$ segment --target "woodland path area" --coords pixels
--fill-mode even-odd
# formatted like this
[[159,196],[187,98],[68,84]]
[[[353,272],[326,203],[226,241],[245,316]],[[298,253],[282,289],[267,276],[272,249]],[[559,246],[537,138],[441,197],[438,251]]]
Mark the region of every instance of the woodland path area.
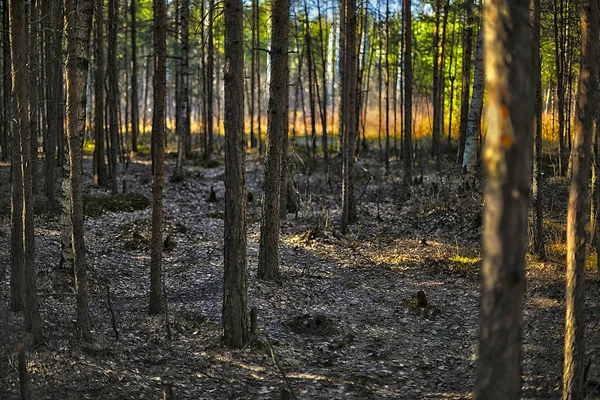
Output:
[[[478,276],[481,223],[481,194],[459,192],[457,178],[425,173],[424,183],[405,190],[399,176],[384,176],[375,159],[362,159],[363,175],[358,176],[360,190],[369,182],[359,202],[359,223],[345,236],[335,230],[339,217],[339,189],[329,187],[325,173],[318,169],[310,177],[294,172],[303,201],[296,217],[291,213],[283,224],[281,244],[282,286],[256,280],[262,167],[253,156],[247,161],[249,190],[253,195],[248,204],[249,307],[257,307],[260,338],[240,351],[229,351],[220,346],[223,246],[223,165],[188,165],[186,180],[165,184],[165,285],[171,341],[166,338],[165,318],[147,316],[151,208],[87,215],[85,224],[88,261],[91,271],[90,308],[96,341],[87,346],[74,339],[75,308],[71,274],[58,268],[60,220],[58,210],[36,207],[36,254],[41,311],[46,341],[29,352],[33,399],[159,399],[163,381],[172,384],[177,399],[276,399],[285,382],[271,355],[265,332],[298,399],[469,399],[474,380],[479,296]],[[564,331],[564,262],[539,263],[529,260],[524,321],[524,399],[559,399]],[[3,200],[0,221],[0,303],[3,309],[0,325],[0,399],[18,399],[17,342],[22,339],[21,317],[6,311],[10,241],[9,205]],[[586,349],[595,349],[600,337],[599,291],[592,272],[588,271]],[[151,196],[150,161],[134,158],[125,174],[129,192]],[[548,226],[563,226],[564,214],[551,215],[554,209],[565,210],[568,194],[566,180],[547,182]],[[599,398],[600,367],[593,360],[587,378],[589,398]],[[88,204],[104,193],[91,185],[91,159],[85,160]],[[1,199],[9,199],[9,165],[0,168]],[[116,341],[107,300],[106,282],[109,287],[119,337]],[[427,306],[416,300],[419,290],[426,294]],[[211,186],[216,191],[217,202],[208,202]],[[174,163],[167,163],[167,176],[172,175]],[[565,234],[557,232],[557,242]]]

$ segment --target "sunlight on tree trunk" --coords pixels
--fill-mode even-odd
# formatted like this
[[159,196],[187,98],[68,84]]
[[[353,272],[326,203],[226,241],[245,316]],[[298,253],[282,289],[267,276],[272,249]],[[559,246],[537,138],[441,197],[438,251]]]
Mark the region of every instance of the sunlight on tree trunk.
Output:
[[598,72],[598,49],[599,41],[598,0],[582,0],[582,9],[580,13],[582,34],[582,57],[577,100],[577,112],[575,122],[575,132],[573,145],[570,188],[567,219],[567,245],[565,345],[562,400],[578,400],[584,397],[584,348],[585,326],[585,282],[586,228],[588,220],[589,204],[588,205],[592,132],[597,104]]
[[288,66],[288,51],[289,11],[290,5],[289,0],[274,0],[272,8],[272,22],[271,69],[270,96],[268,110],[268,122],[267,143],[264,172],[263,187],[262,215],[260,237],[258,271],[257,275],[259,279],[270,280],[279,280],[279,234],[280,198],[282,169],[281,158],[284,142],[283,137],[288,134],[288,101],[289,97],[288,82],[289,73]]
[[529,17],[529,0],[492,0],[486,4],[484,20],[485,60],[485,70],[488,87],[488,129],[483,157],[486,180],[483,241],[483,255],[477,377],[473,394],[475,399],[519,399],[521,385],[521,352],[522,312],[525,283],[524,267],[527,244],[527,213],[529,202],[530,175],[523,171],[530,171],[531,165],[532,134],[534,110],[534,85],[531,79],[531,25]]
[[74,269],[77,309],[77,324],[78,334],[86,341],[92,340],[88,302],[88,283],[87,266],[85,252],[83,206],[83,173],[82,169],[83,157],[82,152],[85,127],[87,81],[89,61],[89,49],[93,9],[93,0],[79,0],[75,5],[74,0],[66,0],[66,29],[67,37],[66,86],[67,93],[66,102],[66,121],[70,171],[69,176],[71,195],[70,200],[72,229],[73,229],[72,241],[74,260]]

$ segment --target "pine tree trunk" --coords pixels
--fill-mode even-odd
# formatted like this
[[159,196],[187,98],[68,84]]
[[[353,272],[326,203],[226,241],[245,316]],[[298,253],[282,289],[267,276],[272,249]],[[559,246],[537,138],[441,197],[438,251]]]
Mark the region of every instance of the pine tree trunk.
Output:
[[79,335],[85,340],[92,340],[88,304],[87,267],[85,253],[83,206],[82,167],[82,150],[85,128],[86,96],[89,59],[89,46],[91,30],[93,9],[93,0],[79,0],[75,6],[74,0],[66,0],[67,24],[67,52],[66,71],[67,79],[66,120],[70,170],[69,178],[71,189],[71,216],[73,231],[73,243],[74,267],[77,307],[77,327]]
[[521,354],[522,312],[525,283],[525,255],[527,247],[527,212],[529,200],[530,175],[523,171],[530,171],[535,88],[531,78],[531,25],[529,17],[529,0],[495,0],[487,4],[484,18],[485,66],[488,88],[488,128],[483,156],[486,175],[486,201],[484,213],[484,232],[482,276],[482,294],[480,312],[478,363],[474,399],[518,399],[521,387]]
[[344,104],[343,111],[343,118],[344,126],[343,130],[342,191],[342,216],[341,229],[344,233],[348,231],[349,225],[355,223],[357,219],[356,203],[354,189],[354,171],[357,131],[356,105],[357,93],[357,62],[356,39],[357,24],[356,7],[356,0],[344,0],[342,4],[345,15],[343,19],[345,23],[344,30],[344,65],[343,72],[344,76],[343,83],[344,88],[343,95]]
[[460,117],[459,140],[459,146],[457,164],[462,165],[466,139],[469,111],[469,105],[471,78],[471,66],[472,52],[473,30],[474,23],[473,8],[473,0],[466,0],[465,5],[466,25],[464,30],[463,43],[462,79],[461,106]]
[[105,97],[105,75],[104,71],[105,67],[104,58],[104,3],[101,1],[96,1],[95,5],[94,38],[95,77],[94,82],[94,135],[95,139],[94,158],[96,176],[94,180],[97,185],[101,187],[109,187],[108,173],[105,160],[105,127],[104,123],[105,111],[104,103]]
[[223,343],[227,346],[240,349],[248,341],[247,308],[246,199],[246,180],[244,134],[243,79],[244,54],[243,43],[243,5],[241,0],[225,0],[224,6],[225,30],[225,68],[224,73],[225,95],[225,192],[224,277],[222,319],[223,323]]
[[590,153],[594,118],[598,101],[598,53],[599,39],[598,0],[583,0],[581,10],[582,52],[572,157],[571,168],[571,183],[567,216],[566,323],[562,400],[576,400],[584,397],[584,349],[585,315],[585,280],[586,230],[589,208],[588,200],[590,171]]
[[534,252],[541,260],[545,259],[545,252],[543,232],[542,191],[543,180],[542,179],[542,93],[541,70],[540,43],[540,0],[531,0],[531,12],[533,32],[532,54],[533,60],[533,76],[536,87],[535,118],[534,123],[533,171],[532,190],[533,226],[534,237],[533,242]]
[[403,23],[404,53],[403,51],[404,61],[404,79],[403,83],[404,89],[404,128],[403,153],[404,182],[407,186],[412,184],[412,73],[412,22],[410,2],[403,2]]
[[109,156],[109,169],[110,183],[112,194],[117,194],[118,190],[117,171],[117,154],[119,146],[118,131],[118,114],[119,110],[118,91],[117,60],[117,42],[118,12],[118,0],[108,0],[108,46],[107,65],[108,85],[107,102],[110,142],[110,146],[108,150]]
[[478,140],[481,130],[481,117],[483,105],[483,100],[485,88],[484,75],[483,44],[483,34],[484,30],[480,29],[476,47],[475,70],[474,74],[473,91],[469,113],[469,116],[462,168],[463,177],[466,185],[470,188],[474,188],[477,175],[476,167],[477,163],[478,148]]
[[132,103],[131,111],[132,133],[132,151],[137,154],[138,148],[139,126],[139,111],[138,88],[138,74],[137,49],[136,4],[137,0],[131,0],[130,13],[131,11],[131,66],[132,70],[131,85],[131,105]]
[[25,320],[27,328],[32,332],[34,345],[42,342],[41,329],[41,324],[37,294],[35,259],[34,224],[33,206],[31,138],[28,91],[27,52],[22,50],[28,48],[27,37],[27,26],[25,6],[24,2],[9,0],[9,26],[11,42],[12,78],[15,139],[13,145],[20,153],[17,163],[12,165],[12,169],[20,169],[20,174],[14,175],[18,178],[13,183],[13,194],[16,190],[16,197],[20,197],[13,207],[22,209],[22,215],[13,215],[13,225],[16,223],[21,225],[18,243],[13,243],[22,247],[12,258],[23,256],[23,265],[22,269],[23,279]]
[[207,112],[205,123],[206,123],[206,144],[204,156],[205,159],[209,159],[213,153],[214,143],[214,120],[213,115],[214,111],[213,107],[214,101],[214,40],[213,17],[215,5],[214,0],[210,0],[209,3],[208,19],[209,17],[208,34],[208,44],[206,68],[206,73],[205,77],[206,83],[206,96],[205,101]]
[[268,111],[268,131],[263,184],[262,216],[259,253],[258,271],[257,275],[259,279],[275,281],[279,280],[278,246],[279,242],[279,218],[282,161],[281,157],[284,138],[288,132],[288,106],[289,102],[288,83],[288,41],[290,0],[275,0],[272,7],[272,19],[271,70],[270,95]]
[[59,111],[62,98],[62,88],[60,85],[59,75],[62,74],[60,62],[62,55],[62,22],[62,14],[59,0],[44,0],[43,5],[44,22],[45,52],[46,96],[47,122],[47,129],[45,137],[45,191],[46,197],[49,203],[55,203],[55,192],[56,170],[57,165],[56,148],[57,139],[61,133]]
[[167,14],[165,0],[154,0],[154,46],[155,68],[153,80],[153,95],[154,99],[152,127],[153,178],[152,225],[150,283],[150,291],[149,314],[154,315],[159,314],[163,309],[162,270],[163,243],[162,238],[163,212],[164,170],[165,137],[166,123],[166,50]]
[[440,73],[439,64],[440,21],[441,7],[441,0],[435,0],[435,9],[434,7],[435,19],[433,41],[433,88],[432,92],[433,98],[433,116],[432,149],[432,155],[436,162],[438,170],[440,166],[440,130],[441,132],[440,121],[441,107],[439,94],[440,90],[440,81],[439,77]]

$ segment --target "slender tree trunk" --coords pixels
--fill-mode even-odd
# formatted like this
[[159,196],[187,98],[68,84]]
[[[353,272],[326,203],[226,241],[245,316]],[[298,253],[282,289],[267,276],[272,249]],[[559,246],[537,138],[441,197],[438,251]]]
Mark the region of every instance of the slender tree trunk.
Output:
[[31,157],[31,169],[32,189],[34,194],[37,194],[38,171],[38,156],[37,158],[38,148],[39,118],[39,96],[40,92],[39,79],[40,70],[39,53],[39,46],[41,42],[39,35],[39,0],[31,0],[25,4],[29,22],[28,20],[26,27],[28,41],[26,43],[26,47],[28,55],[28,63],[27,61],[29,84],[28,92],[29,112],[29,138]]
[[59,75],[62,74],[61,62],[62,54],[62,22],[62,11],[60,0],[44,0],[43,6],[44,20],[44,34],[46,43],[45,50],[46,98],[47,120],[47,131],[45,137],[45,191],[46,197],[49,203],[55,203],[55,189],[57,158],[56,148],[57,140],[62,133],[60,125],[60,119],[59,112],[62,99],[62,88],[60,85]]
[[279,281],[278,247],[279,237],[279,215],[282,167],[281,160],[283,141],[288,132],[288,106],[289,102],[288,85],[288,41],[290,0],[274,0],[272,8],[272,19],[271,70],[270,95],[268,111],[268,131],[263,186],[262,216],[259,253],[258,271],[257,275],[259,279]]
[[78,0],[75,5],[73,0],[66,0],[67,59],[66,64],[67,110],[66,119],[70,172],[69,177],[71,192],[71,216],[73,231],[72,240],[74,259],[74,268],[77,308],[77,327],[79,335],[85,340],[92,340],[88,304],[87,268],[85,256],[84,227],[83,223],[82,150],[85,127],[86,95],[89,60],[89,46],[91,30],[93,9],[93,0]]
[[214,40],[213,17],[215,5],[214,0],[209,0],[209,6],[208,17],[209,21],[208,30],[208,45],[205,80],[206,88],[206,96],[205,101],[207,112],[205,123],[206,125],[206,144],[204,156],[205,159],[209,159],[213,153],[214,143],[214,121],[213,117],[214,91]]
[[[450,50],[449,70],[450,88],[449,111],[447,144],[449,149],[451,148],[452,140],[452,133],[453,111],[454,89],[455,85],[454,85],[456,77],[456,59],[453,64],[455,49],[456,19],[456,13],[453,11],[452,36]],[[453,67],[454,65],[454,73],[452,73]]]
[[20,198],[14,208],[20,207],[23,213],[19,216],[13,215],[18,221],[12,221],[21,225],[18,245],[23,248],[15,255],[19,257],[23,256],[22,279],[24,291],[25,320],[27,328],[32,332],[34,345],[42,342],[41,323],[37,293],[35,258],[34,223],[33,207],[31,137],[28,92],[27,52],[23,51],[27,46],[27,26],[25,4],[21,1],[9,0],[9,25],[11,45],[12,77],[14,122],[15,139],[19,138],[19,142],[14,141],[13,146],[20,149],[20,156],[17,163],[12,165],[12,169],[20,169],[20,179],[13,180],[13,189]]
[[117,194],[118,190],[117,179],[117,153],[119,145],[118,134],[118,113],[119,109],[118,94],[117,55],[117,38],[118,16],[118,0],[108,0],[108,47],[107,64],[108,86],[107,102],[109,123],[110,146],[108,150],[109,154],[110,182],[112,194]]
[[488,86],[488,129],[483,157],[486,174],[486,201],[484,213],[484,253],[482,269],[482,294],[480,310],[479,351],[477,374],[473,398],[478,399],[498,399],[507,400],[520,398],[521,380],[521,356],[522,310],[525,285],[525,255],[527,247],[527,212],[529,200],[530,175],[523,171],[530,171],[535,88],[531,78],[532,59],[531,50],[531,23],[529,17],[529,0],[493,0],[486,4],[484,33],[485,67]]
[[132,70],[131,85],[131,95],[132,99],[131,102],[132,106],[131,110],[132,132],[132,151],[137,154],[138,148],[139,124],[139,111],[138,88],[138,73],[137,50],[136,4],[137,0],[131,0],[130,12],[131,14],[131,66]]
[[410,2],[406,1],[403,4],[403,15],[404,59],[404,78],[403,82],[404,88],[404,136],[403,140],[404,150],[403,164],[404,172],[404,182],[407,186],[412,184],[412,73],[412,22]]
[[476,46],[475,67],[473,89],[473,93],[470,106],[466,140],[462,167],[462,171],[465,183],[469,188],[474,188],[477,175],[476,169],[478,140],[481,130],[481,117],[483,105],[484,86],[485,86],[484,78],[483,41],[483,34],[484,30],[480,29]]
[[225,0],[224,6],[225,28],[225,68],[224,73],[225,95],[225,212],[224,253],[224,277],[222,319],[223,323],[223,343],[228,347],[241,348],[248,341],[247,309],[246,196],[245,148],[244,143],[243,76],[244,53],[243,48],[243,5],[241,0]]
[[555,42],[555,52],[556,68],[558,107],[558,131],[559,153],[559,173],[562,177],[565,173],[567,168],[566,161],[567,155],[565,150],[564,129],[564,88],[563,79],[564,81],[563,64],[564,55],[561,49],[561,44],[562,40],[559,31],[559,24],[558,20],[562,13],[562,0],[559,0],[560,9],[558,11],[556,1],[554,4],[554,11],[553,15]]
[[257,35],[258,13],[258,6],[259,0],[252,0],[252,32],[251,30],[252,38],[251,61],[250,92],[251,99],[250,104],[250,148],[256,148],[255,127],[254,119],[255,117],[255,109],[256,77],[256,61],[257,53],[256,49],[258,45]]
[[94,180],[97,185],[101,187],[109,187],[108,173],[105,160],[105,127],[104,123],[105,111],[104,103],[105,97],[105,76],[104,71],[105,67],[104,56],[104,1],[95,1],[94,32],[94,56],[95,60],[94,99],[94,130],[95,144],[94,153],[95,171],[96,175]]
[[[7,161],[12,156],[10,153],[10,131],[8,127],[10,113],[7,99],[8,97],[9,90],[8,86],[2,86],[2,97],[0,100],[0,109],[3,117],[0,120],[0,129],[2,134],[1,138],[2,156],[2,161]],[[3,35],[6,35],[9,29],[7,21],[5,18],[5,14],[7,14],[7,2],[3,0],[4,1],[0,1],[1,8],[0,19],[2,26]],[[6,57],[6,53],[10,51],[8,47],[8,42],[4,42],[4,36],[2,39],[2,55]],[[4,72],[4,74],[10,77],[10,73]]]
[[355,223],[357,219],[356,202],[354,190],[354,169],[356,148],[357,128],[356,110],[357,86],[357,62],[356,39],[357,22],[356,9],[356,0],[343,0],[344,23],[344,67],[343,72],[344,76],[343,83],[344,87],[343,98],[344,104],[342,117],[344,122],[343,135],[342,186],[342,218],[341,229],[344,233],[348,231],[349,225]]
[[440,141],[441,131],[440,120],[441,108],[439,92],[440,92],[440,77],[439,58],[440,26],[441,0],[435,0],[435,7],[434,11],[435,15],[435,19],[433,41],[433,88],[432,92],[433,98],[433,121],[432,144],[432,155],[436,162],[437,168],[440,169]]
[[311,36],[309,23],[308,6],[307,1],[305,0],[304,6],[305,16],[304,14],[305,22],[305,37],[304,44],[306,47],[305,52],[307,59],[308,86],[309,96],[309,105],[311,124],[311,144],[312,146],[310,154],[314,157],[316,157],[317,150],[316,135],[316,112],[314,90],[314,86],[315,70]]
[[[24,195],[23,162],[21,148],[23,130],[21,118],[27,111],[23,112],[24,106],[19,102],[27,100],[27,93],[23,96],[19,91],[27,88],[27,83],[19,82],[19,86],[14,86],[17,79],[16,73],[18,70],[21,77],[26,64],[26,55],[16,50],[16,46],[22,49],[25,38],[25,28],[15,25],[13,21],[15,17],[19,23],[24,24],[25,13],[18,1],[12,0],[4,2],[6,19],[5,23],[10,21],[10,25],[5,25],[5,32],[10,32],[9,47],[11,54],[10,60],[11,64],[8,76],[11,81],[10,87],[5,87],[15,94],[12,98],[13,115],[19,119],[11,119],[12,143],[11,178],[12,182],[11,189],[11,275],[10,279],[11,289],[11,309],[15,312],[23,311],[25,307],[25,257],[23,216],[24,212]],[[15,39],[20,41],[15,43]]]
[[390,13],[389,0],[386,0],[385,27],[386,32],[385,35],[386,39],[385,62],[386,77],[385,84],[385,129],[386,133],[385,156],[384,154],[385,162],[385,172],[387,176],[390,171],[390,165],[389,161],[390,157],[390,89],[390,61],[389,63],[390,55],[390,23],[389,19]]
[[531,0],[530,6],[533,31],[532,56],[533,60],[533,77],[536,87],[536,94],[534,128],[533,166],[532,193],[533,223],[534,241],[533,239],[534,252],[541,260],[545,259],[545,252],[543,232],[542,191],[543,184],[542,175],[542,94],[541,71],[540,40],[540,0]]
[[598,0],[583,0],[581,11],[582,53],[577,102],[577,109],[571,168],[571,183],[567,219],[567,263],[566,276],[567,282],[566,299],[565,349],[562,400],[576,400],[584,397],[584,349],[585,315],[585,278],[586,230],[589,209],[588,204],[590,169],[590,152],[594,118],[598,101],[598,53],[599,39]]
[[473,12],[473,0],[465,0],[465,6],[466,24],[463,39],[463,52],[462,75],[461,109],[460,116],[459,145],[457,164],[462,164],[465,145],[469,111],[469,98],[471,79],[471,70],[472,48],[474,19]]
[[[4,89],[2,95],[3,108],[6,114],[2,122],[3,131],[7,133],[7,137],[11,128],[12,115],[11,106],[11,99],[10,95],[12,90],[11,83],[11,66],[10,49],[9,26],[8,0],[2,0],[2,19],[3,31],[2,35],[3,49],[3,87]],[[12,156],[12,150],[11,152],[11,158]]]
[[176,132],[179,142],[177,165],[175,175],[181,179],[183,176],[183,159],[184,153],[190,153],[191,147],[187,150],[187,143],[191,143],[188,137],[190,135],[189,122],[187,119],[189,104],[189,63],[188,59],[189,51],[188,38],[189,4],[189,0],[181,0],[179,23],[180,37],[180,58],[178,68],[178,81],[179,83],[176,108]]
[[153,80],[153,95],[154,99],[152,126],[153,178],[152,227],[150,281],[150,297],[149,314],[154,315],[159,314],[163,309],[162,270],[162,235],[163,213],[164,165],[166,119],[166,46],[167,14],[165,0],[154,0],[154,62],[155,68]]
[[321,116],[322,138],[322,142],[324,157],[326,165],[329,165],[329,152],[328,145],[327,122],[327,109],[328,103],[327,80],[327,54],[329,34],[323,29],[323,19],[327,17],[322,15],[320,2],[317,2],[317,9],[319,21],[320,52],[321,60],[321,75],[323,95],[322,96]]

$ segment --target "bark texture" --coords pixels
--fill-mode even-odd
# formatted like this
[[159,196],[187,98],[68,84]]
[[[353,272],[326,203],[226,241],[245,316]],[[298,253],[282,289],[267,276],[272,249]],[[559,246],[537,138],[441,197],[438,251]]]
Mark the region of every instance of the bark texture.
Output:
[[152,132],[153,172],[152,228],[151,251],[150,282],[150,298],[149,313],[153,315],[158,314],[163,310],[162,269],[162,252],[163,248],[162,235],[163,214],[164,168],[165,137],[166,121],[166,40],[167,16],[165,0],[154,0],[154,61],[155,69],[153,79],[154,105],[153,109]]
[[18,163],[13,165],[13,169],[20,169],[20,180],[13,181],[13,194],[20,197],[19,201],[22,214],[18,216],[13,214],[13,224],[20,224],[21,228],[17,230],[20,236],[14,238],[14,245],[22,247],[17,253],[18,258],[22,256],[24,263],[21,271],[16,271],[23,274],[25,317],[26,326],[32,332],[34,345],[42,342],[41,323],[37,293],[36,277],[33,208],[31,137],[29,114],[28,85],[27,54],[23,49],[27,48],[27,25],[24,1],[9,0],[9,23],[11,50],[13,102],[14,117],[13,124],[15,136],[19,141],[13,141],[13,147],[18,148],[20,153]]
[[357,221],[356,202],[354,190],[354,171],[357,135],[357,80],[358,74],[356,36],[357,38],[357,23],[356,0],[343,0],[344,22],[344,50],[343,87],[343,99],[344,105],[342,109],[343,127],[342,138],[343,142],[342,179],[342,215],[341,228],[342,232],[348,231],[349,226]]
[[259,253],[258,274],[259,279],[270,280],[279,280],[279,262],[278,254],[281,180],[282,174],[282,149],[284,142],[283,137],[288,135],[288,100],[289,96],[288,85],[289,70],[288,65],[288,48],[289,16],[290,0],[276,0],[273,2],[272,19],[271,70],[270,95],[268,109],[268,121],[267,144],[263,184],[262,216]]
[[412,184],[412,94],[412,24],[410,2],[403,2],[403,16],[404,60],[404,122],[403,155],[404,183],[408,185]]
[[480,30],[476,50],[475,70],[474,75],[473,93],[470,106],[468,122],[462,169],[465,184],[469,187],[474,188],[477,175],[477,154],[478,140],[481,130],[481,117],[483,105],[484,89],[485,84],[484,79],[483,42],[483,30]]
[[71,192],[70,200],[72,229],[73,229],[72,242],[74,258],[74,269],[77,309],[77,326],[78,334],[85,340],[92,340],[88,304],[88,286],[87,267],[85,255],[82,177],[82,150],[86,118],[86,102],[87,80],[89,64],[89,48],[94,0],[65,0],[65,6],[67,15],[66,22],[67,39],[66,82],[67,97],[66,102],[66,120],[70,170],[69,177]]
[[589,214],[589,188],[592,133],[597,103],[598,71],[597,57],[599,41],[598,0],[582,0],[580,13],[582,32],[582,53],[574,136],[571,165],[571,182],[567,218],[567,245],[565,345],[562,400],[576,400],[584,398],[584,353],[585,319],[585,282],[586,230]]
[[225,189],[224,276],[222,318],[223,328],[223,343],[227,346],[240,349],[248,341],[247,312],[247,282],[246,193],[245,149],[244,140],[244,111],[243,102],[244,84],[243,13],[243,4],[241,0],[225,0],[224,6],[225,28],[225,53],[224,74],[225,96]]
[[486,175],[486,201],[484,213],[484,233],[479,338],[479,354],[474,399],[519,399],[521,385],[521,353],[522,309],[525,284],[524,266],[527,243],[527,211],[529,202],[530,174],[523,172],[531,169],[532,127],[534,111],[534,85],[531,79],[531,25],[529,17],[529,0],[493,0],[487,3],[484,19],[485,65],[489,99],[488,108],[488,129],[483,157]]
[[536,91],[534,129],[533,165],[532,194],[533,224],[534,239],[533,240],[534,252],[541,260],[545,259],[545,250],[543,234],[542,189],[543,180],[542,179],[542,93],[541,70],[540,41],[540,0],[531,0],[530,8],[533,32],[532,54],[533,70],[533,79],[535,83]]

